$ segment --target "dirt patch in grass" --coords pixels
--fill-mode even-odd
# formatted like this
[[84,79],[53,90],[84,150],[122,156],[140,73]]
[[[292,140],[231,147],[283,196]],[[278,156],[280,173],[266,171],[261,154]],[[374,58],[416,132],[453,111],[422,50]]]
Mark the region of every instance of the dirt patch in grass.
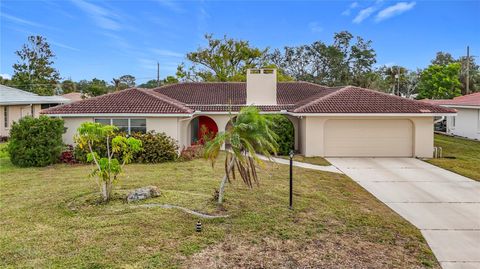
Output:
[[[365,241],[360,238],[353,236],[338,235],[326,233],[304,241],[292,240],[284,240],[272,238],[265,238],[255,241],[229,236],[222,243],[211,246],[196,254],[184,263],[184,268],[309,268],[419,268],[425,267],[436,268],[441,268],[427,259],[421,266],[414,256],[402,247],[393,245],[387,248],[377,244]],[[414,246],[410,251],[416,252]]]

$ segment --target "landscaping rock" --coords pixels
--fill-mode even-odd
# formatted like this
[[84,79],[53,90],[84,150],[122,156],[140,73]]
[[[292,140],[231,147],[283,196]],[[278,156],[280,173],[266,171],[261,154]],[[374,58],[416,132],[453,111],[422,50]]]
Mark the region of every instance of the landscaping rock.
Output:
[[136,189],[131,192],[127,195],[127,202],[129,203],[133,201],[135,201],[147,199],[157,197],[160,195],[160,192],[156,186],[147,186],[137,189]]

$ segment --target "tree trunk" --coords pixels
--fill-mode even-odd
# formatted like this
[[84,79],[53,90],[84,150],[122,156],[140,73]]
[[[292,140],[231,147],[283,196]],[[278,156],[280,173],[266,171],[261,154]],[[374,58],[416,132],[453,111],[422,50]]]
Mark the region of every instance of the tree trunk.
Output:
[[102,183],[102,197],[104,202],[108,201],[109,199],[109,193],[107,183],[107,181],[103,180]]
[[[219,190],[218,204],[220,205],[223,203],[224,191],[226,183],[228,178],[227,179],[227,174],[225,174],[221,182]],[[233,168],[235,160],[235,156],[233,156],[228,166],[227,173],[231,173],[230,172]]]

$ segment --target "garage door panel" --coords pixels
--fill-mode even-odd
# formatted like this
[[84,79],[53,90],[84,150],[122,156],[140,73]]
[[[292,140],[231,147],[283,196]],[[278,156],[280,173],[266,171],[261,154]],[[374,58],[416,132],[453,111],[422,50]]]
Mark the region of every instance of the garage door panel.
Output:
[[336,157],[411,157],[413,149],[413,127],[411,121],[407,120],[330,120],[326,122],[325,131],[325,156]]

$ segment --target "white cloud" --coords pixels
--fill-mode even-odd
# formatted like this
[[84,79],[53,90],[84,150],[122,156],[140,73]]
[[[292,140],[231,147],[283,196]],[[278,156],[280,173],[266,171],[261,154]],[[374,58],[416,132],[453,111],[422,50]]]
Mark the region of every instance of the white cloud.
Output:
[[374,13],[376,9],[373,7],[367,7],[369,8],[362,9],[353,20],[352,22],[357,24],[361,23],[361,22],[369,17]]
[[59,47],[67,49],[74,51],[80,51],[80,49],[74,47],[58,42],[50,40],[49,43],[51,43],[51,44],[56,46]]
[[375,21],[378,22],[382,21],[389,18],[399,15],[407,11],[412,9],[416,4],[416,2],[409,2],[411,3],[405,2],[399,2],[380,11],[376,16]]
[[28,20],[24,19],[14,16],[4,13],[0,12],[0,17],[2,17],[8,20],[17,24],[21,24],[31,26],[42,28],[48,28],[52,29],[53,28]]
[[99,27],[109,30],[120,30],[122,27],[120,23],[117,20],[119,16],[112,12],[104,8],[89,2],[82,0],[73,0],[73,2],[77,7],[81,9],[90,16]]
[[170,57],[184,57],[184,54],[176,52],[170,50],[160,49],[151,49],[152,52],[159,56]]
[[359,5],[358,2],[352,2],[347,9],[342,12],[341,15],[348,16],[351,14],[352,10],[356,9]]
[[309,25],[308,25],[311,31],[311,32],[316,33],[322,32],[323,30],[323,26],[322,28],[318,22],[310,22]]
[[0,77],[4,78],[2,79],[6,79],[10,80],[11,79],[11,75],[9,74],[4,73],[0,73]]
[[177,1],[171,0],[157,0],[157,2],[173,11],[177,13],[181,13],[185,11],[179,4]]

